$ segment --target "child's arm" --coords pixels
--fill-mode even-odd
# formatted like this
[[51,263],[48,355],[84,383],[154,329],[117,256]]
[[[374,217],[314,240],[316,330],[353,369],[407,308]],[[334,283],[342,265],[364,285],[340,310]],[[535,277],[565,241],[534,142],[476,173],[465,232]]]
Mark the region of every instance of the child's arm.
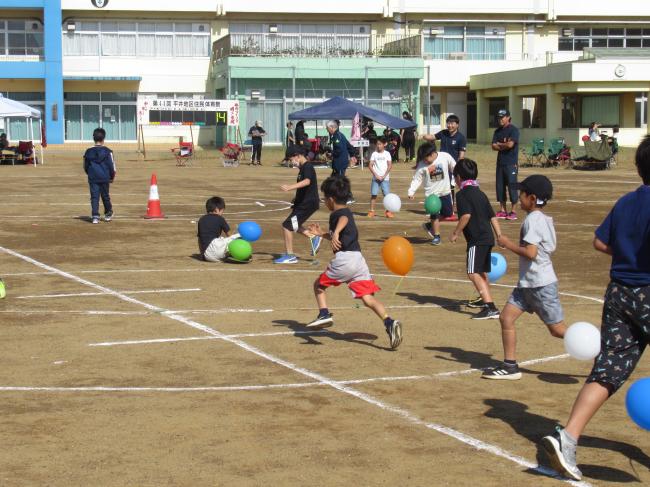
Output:
[[609,255],[613,255],[611,246],[608,245],[601,241],[598,237],[594,237],[593,244],[594,248],[598,251]]
[[472,214],[467,213],[460,217],[456,227],[450,237],[450,240],[453,244],[457,239],[469,222]]
[[371,157],[370,162],[368,166],[369,169],[372,174],[373,178],[378,181],[380,181],[380,178],[375,171],[375,159]]
[[336,226],[331,236],[331,244],[333,251],[339,251],[342,245],[339,239],[339,234],[347,224],[349,220],[347,216],[341,216],[338,221]]
[[309,178],[305,178],[307,179],[304,179],[299,182],[289,185],[283,185],[282,184],[281,189],[286,192],[305,187],[310,186],[308,185],[312,182]]
[[537,257],[538,249],[537,245],[531,244],[526,243],[521,245],[518,245],[511,241],[508,237],[502,235],[498,237],[498,244],[502,247],[513,252],[518,255],[526,258],[530,260],[534,260]]
[[384,176],[384,179],[388,176],[391,171],[393,166],[392,163],[392,159],[389,159],[387,162],[387,168],[386,172]]
[[410,186],[408,192],[408,198],[412,200],[414,199],[414,195],[416,191],[420,186],[422,182],[423,174],[421,168],[420,170],[416,171],[414,175]]

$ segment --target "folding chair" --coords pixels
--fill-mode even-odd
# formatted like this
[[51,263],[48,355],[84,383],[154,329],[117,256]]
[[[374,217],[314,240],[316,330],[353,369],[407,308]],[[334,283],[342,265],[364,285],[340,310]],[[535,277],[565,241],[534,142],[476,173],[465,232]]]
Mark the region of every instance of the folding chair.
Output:
[[179,142],[179,147],[170,149],[175,156],[176,160],[176,165],[182,167],[187,166],[191,166],[194,158],[194,144],[191,142]]
[[551,139],[549,146],[547,158],[547,162],[551,165],[556,167],[563,164],[570,165],[571,163],[571,157],[570,148],[566,145],[564,137],[559,137]]
[[533,166],[537,163],[541,166],[547,162],[547,158],[545,152],[545,142],[543,138],[536,138],[532,140],[531,145],[521,150],[526,158],[526,165]]

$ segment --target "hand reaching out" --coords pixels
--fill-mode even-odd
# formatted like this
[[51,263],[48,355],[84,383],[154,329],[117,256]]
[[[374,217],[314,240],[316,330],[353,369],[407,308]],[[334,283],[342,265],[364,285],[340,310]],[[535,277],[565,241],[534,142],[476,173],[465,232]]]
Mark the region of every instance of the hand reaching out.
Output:
[[339,235],[335,233],[333,233],[331,239],[331,246],[334,251],[337,251],[341,249],[342,245],[339,239]]

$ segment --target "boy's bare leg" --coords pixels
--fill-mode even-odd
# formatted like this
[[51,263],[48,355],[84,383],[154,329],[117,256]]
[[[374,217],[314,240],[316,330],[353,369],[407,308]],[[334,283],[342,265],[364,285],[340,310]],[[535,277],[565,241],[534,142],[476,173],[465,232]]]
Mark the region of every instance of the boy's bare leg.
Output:
[[484,303],[488,303],[493,302],[489,287],[489,282],[486,273],[469,273],[468,276],[470,280],[474,285],[483,300]]
[[370,206],[370,211],[373,212],[375,211],[376,202],[377,196],[375,195],[371,195]]
[[434,235],[440,235],[440,226],[441,226],[439,218],[435,218],[437,219],[431,220],[432,226],[433,231]]
[[326,291],[325,289],[321,287],[319,283],[319,278],[314,283],[314,292],[317,302],[319,309],[327,308]]
[[286,253],[289,255],[293,254],[293,232],[288,230],[287,229],[283,227],[283,231],[285,246]]
[[610,389],[606,386],[597,382],[592,382],[584,385],[577,397],[572,409],[568,422],[565,429],[572,436],[577,440],[581,435],[587,424],[609,397],[610,393]]
[[553,337],[559,338],[563,338],[566,332],[567,328],[567,327],[563,321],[555,324],[547,325],[549,331]]
[[384,320],[388,316],[386,312],[385,308],[382,303],[377,300],[374,296],[370,295],[366,295],[361,297],[361,299],[365,306],[373,310],[377,316]]
[[501,325],[502,339],[504,351],[504,360],[516,361],[516,336],[515,321],[523,314],[523,310],[511,304],[506,304],[499,317]]

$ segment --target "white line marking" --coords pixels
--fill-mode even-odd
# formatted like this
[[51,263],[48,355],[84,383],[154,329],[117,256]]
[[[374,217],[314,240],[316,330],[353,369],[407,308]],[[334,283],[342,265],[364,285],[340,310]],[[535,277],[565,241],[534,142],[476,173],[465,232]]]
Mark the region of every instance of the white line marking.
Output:
[[[100,292],[86,292],[84,293],[51,294],[39,295],[33,295],[17,296],[16,299],[28,299],[49,298],[72,297],[81,297],[105,295],[108,293]],[[180,289],[165,289],[122,291],[118,291],[126,295],[143,294],[175,293],[178,292],[190,292],[201,291],[201,288],[182,288]]]
[[[555,472],[501,448],[483,441],[451,428],[438,424],[424,421],[407,410],[384,402],[366,393],[339,383],[325,376],[307,369],[275,356],[236,338],[230,338],[216,330],[178,314],[164,313],[168,318],[222,339],[270,362],[327,385],[340,392],[355,397],[384,411],[392,413],[415,425],[423,426],[446,435],[479,450],[483,450],[502,458],[507,459],[521,467],[534,470],[544,475],[559,478]],[[53,267],[9,249],[0,246],[1,251],[46,270],[115,297],[132,304],[139,305],[149,310],[162,313],[168,310],[147,303]],[[574,485],[589,486],[584,482],[575,482],[561,479]]]

